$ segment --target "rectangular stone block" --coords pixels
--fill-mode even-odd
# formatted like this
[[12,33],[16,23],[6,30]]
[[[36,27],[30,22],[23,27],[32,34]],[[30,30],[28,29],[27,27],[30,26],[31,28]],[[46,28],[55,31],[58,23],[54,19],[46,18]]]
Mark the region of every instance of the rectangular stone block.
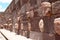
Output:
[[48,33],[44,33],[32,31],[30,33],[30,38],[34,40],[55,40],[55,36],[54,33],[52,37],[50,34],[50,37]]
[[43,33],[43,40],[55,40],[55,35],[53,34]]
[[40,32],[31,31],[30,34],[30,38],[34,40],[43,40],[42,35],[42,33]]

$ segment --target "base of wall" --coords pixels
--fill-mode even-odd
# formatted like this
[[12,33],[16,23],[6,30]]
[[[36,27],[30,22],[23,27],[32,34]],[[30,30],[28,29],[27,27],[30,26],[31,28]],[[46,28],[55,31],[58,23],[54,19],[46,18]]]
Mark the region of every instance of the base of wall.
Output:
[[30,38],[34,40],[55,40],[55,35],[51,36],[50,37],[48,33],[44,33],[32,31],[30,33]]
[[30,34],[30,38],[34,40],[43,40],[43,39],[42,35],[44,35],[40,32],[31,31]]

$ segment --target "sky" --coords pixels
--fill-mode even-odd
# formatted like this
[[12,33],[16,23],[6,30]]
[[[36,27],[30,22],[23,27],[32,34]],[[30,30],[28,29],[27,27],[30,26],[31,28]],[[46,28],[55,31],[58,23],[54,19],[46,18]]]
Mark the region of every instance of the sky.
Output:
[[9,5],[12,1],[13,0],[0,0],[0,12],[4,12]]

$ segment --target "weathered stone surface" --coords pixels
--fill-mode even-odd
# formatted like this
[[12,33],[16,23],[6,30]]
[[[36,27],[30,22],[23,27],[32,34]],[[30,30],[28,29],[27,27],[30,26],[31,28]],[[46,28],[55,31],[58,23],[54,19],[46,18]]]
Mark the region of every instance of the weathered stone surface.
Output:
[[48,33],[43,33],[43,40],[55,40],[55,35],[53,34],[49,35]]
[[31,31],[30,34],[30,38],[34,40],[43,40],[42,35],[44,35],[40,32]]
[[60,1],[56,1],[56,2],[52,4],[52,13],[55,14],[60,13]]
[[39,24],[40,18],[38,17],[36,17],[32,19],[31,20],[30,24],[31,22],[31,31],[36,31],[40,32]]

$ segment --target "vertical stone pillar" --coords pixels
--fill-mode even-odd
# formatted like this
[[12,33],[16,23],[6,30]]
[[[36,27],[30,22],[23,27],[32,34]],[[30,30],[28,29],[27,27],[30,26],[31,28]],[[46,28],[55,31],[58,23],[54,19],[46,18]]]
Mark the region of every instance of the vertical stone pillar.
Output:
[[23,23],[21,21],[21,24],[20,35],[23,35]]
[[17,22],[17,11],[15,10],[11,13],[13,13],[12,16],[12,26],[13,30],[11,31],[16,32],[16,28],[15,25]]
[[27,21],[23,21],[21,24],[20,34],[28,38],[29,38],[29,31],[30,33],[28,26],[29,28],[28,23]]
[[21,27],[21,23],[19,19],[18,23],[18,27],[17,34],[20,34]]
[[39,25],[40,18],[39,17],[35,17],[31,19],[31,24],[32,28],[31,26],[31,31],[33,31],[40,32]]
[[30,38],[34,40],[43,40],[42,35],[41,31],[40,33],[39,22],[41,18],[37,16],[37,17],[32,18],[31,21],[31,29],[30,34]]
[[26,32],[24,32],[26,37],[29,38],[29,31],[28,26],[29,28],[28,23],[28,21],[26,21],[22,24],[24,25],[23,30]]
[[55,40],[54,29],[54,18],[53,17],[49,17],[45,16],[44,18],[43,16],[44,26],[44,31],[43,36],[43,40]]
[[29,37],[29,31],[28,26],[29,28],[28,23],[28,19],[26,13],[24,13],[22,17],[21,15],[21,24],[22,22],[21,29],[22,35],[27,37],[28,39]]

